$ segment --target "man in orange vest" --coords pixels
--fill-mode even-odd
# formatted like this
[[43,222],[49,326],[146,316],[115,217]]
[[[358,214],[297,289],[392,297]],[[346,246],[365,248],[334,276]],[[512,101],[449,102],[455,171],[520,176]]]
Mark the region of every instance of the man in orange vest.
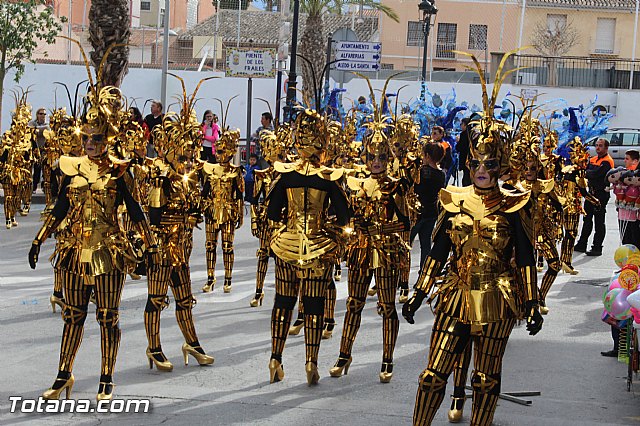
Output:
[[[609,142],[605,139],[601,138],[595,143],[596,156],[591,157],[586,173],[590,193],[594,195],[600,202],[600,207],[596,207],[590,202],[585,200],[584,206],[586,214],[584,218],[581,234],[577,244],[574,248],[574,252],[586,252],[586,256],[598,256],[602,255],[602,246],[606,232],[605,220],[606,214],[606,205],[610,197],[610,193],[605,189],[608,184],[606,176],[607,172],[614,167],[614,162],[612,158],[608,153]],[[595,220],[595,232],[591,250],[587,252],[587,245],[588,239],[594,227]]]

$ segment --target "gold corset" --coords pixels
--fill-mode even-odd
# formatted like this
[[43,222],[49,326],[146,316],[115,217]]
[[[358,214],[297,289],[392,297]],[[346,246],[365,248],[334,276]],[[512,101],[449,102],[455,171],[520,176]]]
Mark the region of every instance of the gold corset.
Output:
[[238,205],[234,192],[234,183],[242,178],[240,168],[232,166],[226,167],[218,164],[212,165],[206,162],[202,169],[211,186],[210,198],[206,202],[207,206],[205,210],[208,217],[212,222],[220,224],[230,222],[236,222],[240,213]]
[[301,269],[307,269],[320,268],[322,263],[332,262],[337,255],[338,245],[329,235],[325,229],[324,222],[326,220],[325,209],[326,192],[312,188],[299,187],[301,188],[287,188],[286,192],[288,204],[287,224],[273,233],[270,247],[279,258]]
[[61,157],[61,170],[71,179],[67,189],[67,195],[70,205],[66,218],[67,228],[60,236],[55,253],[60,261],[66,262],[67,266],[90,276],[102,275],[115,269],[125,272],[135,265],[136,260],[129,242],[118,222],[118,210],[116,202],[118,192],[115,177],[106,172],[111,170],[110,164],[100,167],[85,157],[75,158]]
[[[449,216],[449,238],[453,247],[452,263],[449,272],[437,292],[439,296],[438,310],[469,324],[485,324],[509,318],[518,318],[522,310],[523,296],[515,284],[515,270],[510,263],[513,254],[514,240],[514,232],[506,215],[512,213],[517,214],[528,202],[530,193],[500,189],[477,191],[472,187],[459,188],[449,187],[440,191],[440,203]],[[435,277],[429,274],[422,274],[416,287],[428,292],[430,283],[435,282]]]

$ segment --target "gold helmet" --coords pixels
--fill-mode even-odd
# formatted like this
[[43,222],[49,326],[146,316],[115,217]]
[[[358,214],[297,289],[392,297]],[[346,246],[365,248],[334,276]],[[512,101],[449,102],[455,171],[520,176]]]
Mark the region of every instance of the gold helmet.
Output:
[[413,118],[410,114],[403,114],[396,118],[394,131],[391,137],[391,147],[394,157],[401,159],[405,157],[410,150],[414,148],[417,142],[419,133],[418,128]]
[[323,158],[323,154],[326,149],[329,142],[330,136],[327,118],[314,110],[308,109],[303,109],[297,116],[294,124],[293,133],[293,145],[298,156],[303,159],[320,162]]
[[260,134],[260,142],[261,146],[262,154],[265,160],[271,164],[272,164],[276,161],[281,161],[284,155],[285,151],[285,147],[284,142],[282,138],[278,138],[276,132],[268,130],[263,130]]
[[586,169],[589,162],[589,154],[585,148],[582,142],[580,137],[576,136],[574,139],[569,142],[570,162],[580,169]]
[[516,69],[512,69],[502,72],[508,58],[520,50],[516,49],[504,54],[494,78],[494,84],[491,96],[489,96],[484,72],[479,62],[475,56],[469,53],[456,51],[454,52],[471,58],[475,66],[474,70],[478,75],[482,86],[483,115],[481,119],[473,121],[469,124],[470,144],[470,155],[467,160],[472,177],[480,164],[484,164],[485,168],[491,177],[497,182],[498,177],[509,172],[509,145],[512,139],[512,128],[502,121],[494,118],[494,110],[499,92],[502,84],[505,80]]

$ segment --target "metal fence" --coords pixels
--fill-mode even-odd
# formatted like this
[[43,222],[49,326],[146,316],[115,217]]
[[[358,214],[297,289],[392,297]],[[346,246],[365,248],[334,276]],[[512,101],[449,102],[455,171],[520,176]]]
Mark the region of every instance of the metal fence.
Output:
[[516,75],[515,83],[525,85],[561,87],[578,87],[624,89],[640,89],[640,61],[633,61],[626,59],[598,58],[590,57],[548,57],[536,55],[518,55],[515,61],[516,66],[520,68]]

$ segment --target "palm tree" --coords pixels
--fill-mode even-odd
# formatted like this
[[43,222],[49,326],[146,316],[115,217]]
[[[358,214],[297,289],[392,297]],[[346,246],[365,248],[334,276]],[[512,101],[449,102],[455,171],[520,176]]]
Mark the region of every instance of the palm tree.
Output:
[[[330,13],[341,14],[344,7],[353,4],[380,11],[398,23],[399,18],[396,12],[391,8],[381,3],[381,0],[300,0],[300,7],[301,11],[308,14],[303,34],[300,43],[299,49],[300,55],[304,57],[310,61],[316,73],[318,87],[320,87],[321,73],[325,63],[325,44],[322,15],[324,13]],[[306,61],[301,61],[302,67],[302,75],[304,83],[303,90],[303,98],[308,101],[316,97],[313,93],[314,87],[313,83],[312,72]]]
[[[92,0],[89,12],[89,39],[94,50],[90,55],[94,67],[98,67],[109,46],[116,44],[127,44],[131,35],[130,28],[129,0]],[[118,46],[113,49],[105,62],[102,85],[120,86],[122,80],[128,69],[129,48],[125,46]]]

